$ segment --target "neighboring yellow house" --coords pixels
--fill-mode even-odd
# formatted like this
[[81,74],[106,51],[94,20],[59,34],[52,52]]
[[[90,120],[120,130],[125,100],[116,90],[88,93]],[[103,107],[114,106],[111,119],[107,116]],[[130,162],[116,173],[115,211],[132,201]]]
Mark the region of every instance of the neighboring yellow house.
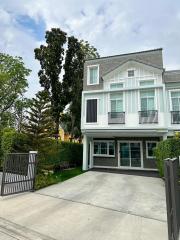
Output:
[[59,133],[59,138],[61,141],[65,141],[69,142],[71,139],[71,135],[67,133],[64,133],[66,132],[62,129],[64,128],[60,128]]

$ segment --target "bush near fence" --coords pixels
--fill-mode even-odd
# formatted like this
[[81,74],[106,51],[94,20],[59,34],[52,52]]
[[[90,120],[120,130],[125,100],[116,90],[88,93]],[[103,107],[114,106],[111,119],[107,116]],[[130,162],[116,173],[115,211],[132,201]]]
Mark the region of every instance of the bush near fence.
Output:
[[69,165],[76,166],[82,166],[82,162],[83,148],[82,144],[78,143],[66,142],[57,141],[52,139],[48,139],[44,144],[41,144],[38,155],[38,170],[43,170],[41,169],[57,171],[60,170],[60,163],[63,162],[67,162],[71,164]]
[[154,154],[156,158],[157,167],[159,171],[161,177],[165,176],[164,175],[164,160],[168,158],[172,158],[179,157],[180,155],[180,138],[173,137],[160,142],[158,144],[154,151]]

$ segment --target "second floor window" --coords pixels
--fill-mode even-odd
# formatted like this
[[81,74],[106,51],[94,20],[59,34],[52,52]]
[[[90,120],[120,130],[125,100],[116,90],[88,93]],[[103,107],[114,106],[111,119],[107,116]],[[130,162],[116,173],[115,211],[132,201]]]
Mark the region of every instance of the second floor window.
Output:
[[88,69],[88,85],[94,85],[99,83],[99,69],[98,65],[94,65],[96,66],[89,66]]
[[89,123],[96,123],[97,121],[97,99],[89,99],[87,100],[86,111],[86,122]]
[[180,91],[175,91],[177,92],[173,91],[175,92],[171,92],[171,99],[172,107],[172,111],[180,111]]
[[147,91],[141,91],[140,93],[141,107],[141,111],[148,111],[155,110],[155,91],[153,90],[149,90]]
[[112,94],[111,93],[110,98],[111,112],[123,112],[123,93],[120,93],[116,94]]

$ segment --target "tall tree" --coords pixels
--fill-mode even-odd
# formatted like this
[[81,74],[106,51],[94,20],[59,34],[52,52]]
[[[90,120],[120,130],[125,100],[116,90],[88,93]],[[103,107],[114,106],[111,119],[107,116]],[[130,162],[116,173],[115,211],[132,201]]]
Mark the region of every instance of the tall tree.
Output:
[[26,68],[21,57],[13,57],[9,55],[1,53],[0,54],[0,125],[1,123],[1,119],[3,119],[3,115],[11,109],[18,98],[22,96],[25,91],[27,86],[28,86],[27,80],[27,76],[30,74],[30,70]]
[[55,131],[57,135],[59,131],[60,117],[60,113],[63,111],[64,107],[64,97],[62,89],[62,84],[60,80],[60,76],[62,67],[62,63],[64,56],[64,45],[66,42],[66,33],[62,31],[58,28],[52,28],[51,31],[46,31],[45,40],[46,38],[46,45],[41,45],[40,48],[37,48],[33,51],[35,51],[35,58],[40,61],[41,69],[38,74],[40,79],[40,83],[42,87],[49,92],[51,102],[52,112],[53,117],[56,124]]
[[36,97],[32,99],[31,105],[29,110],[27,113],[27,120],[25,126],[24,124],[24,129],[25,133],[29,136],[33,143],[37,146],[41,140],[41,139],[52,136],[52,132],[54,131],[53,127],[53,123],[50,112],[51,111],[49,95],[47,91],[41,91],[36,94]]
[[[64,68],[65,73],[63,77],[63,90],[64,94],[67,98],[66,99],[66,104],[69,103],[69,108],[67,113],[65,114],[68,116],[63,116],[62,120],[63,124],[67,124],[67,128],[68,130],[70,126],[70,133],[72,138],[76,138],[81,136],[80,126],[81,114],[81,98],[83,86],[83,69],[85,60],[89,59],[90,58],[95,58],[99,57],[99,55],[97,51],[97,49],[90,45],[87,41],[85,42],[82,40],[80,41],[72,36],[68,38],[68,47],[66,53],[66,57],[65,61]],[[67,122],[63,121],[66,119]]]

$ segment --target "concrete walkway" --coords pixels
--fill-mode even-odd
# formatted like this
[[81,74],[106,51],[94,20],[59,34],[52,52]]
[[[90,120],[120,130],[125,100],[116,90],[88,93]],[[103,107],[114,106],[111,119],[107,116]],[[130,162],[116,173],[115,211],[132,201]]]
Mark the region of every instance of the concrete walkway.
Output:
[[167,234],[166,211],[165,201],[164,184],[162,180],[157,178],[108,173],[88,172],[62,183],[52,186],[33,193],[28,193],[0,199],[0,239],[6,240],[17,239],[21,240],[28,239],[44,239],[71,240],[75,239],[82,240],[115,240],[119,239],[126,240],[167,240]]

